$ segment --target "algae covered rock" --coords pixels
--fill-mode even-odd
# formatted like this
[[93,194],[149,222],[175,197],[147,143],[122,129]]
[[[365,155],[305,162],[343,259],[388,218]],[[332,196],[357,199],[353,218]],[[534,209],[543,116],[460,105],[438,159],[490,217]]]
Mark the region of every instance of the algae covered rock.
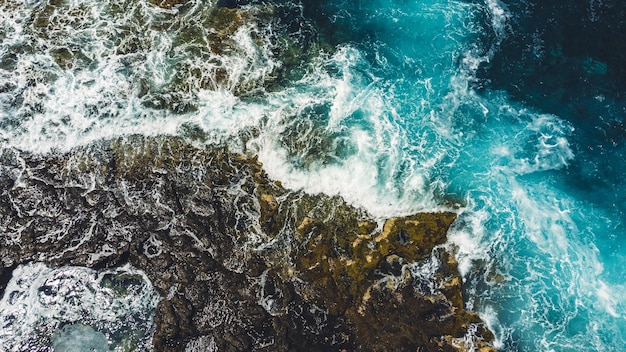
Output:
[[[84,111],[96,118],[108,118],[135,100],[154,115],[164,112],[182,114],[196,111],[203,106],[204,96],[212,91],[238,96],[259,94],[285,73],[283,62],[300,63],[305,55],[304,42],[313,42],[315,38],[299,39],[298,27],[283,24],[282,13],[276,13],[277,5],[267,2],[256,2],[242,6],[223,6],[233,2],[210,0],[131,0],[107,2],[46,1],[38,5],[25,6],[13,1],[0,1],[0,10],[9,18],[14,18],[18,29],[0,33],[0,37],[23,32],[19,40],[10,35],[6,40],[17,40],[16,45],[8,45],[0,57],[0,66],[7,70],[9,86],[2,88],[12,90],[14,96],[29,95],[33,90],[31,79],[49,85],[62,84],[65,77],[77,77],[77,85],[102,85],[97,96],[90,96],[89,103],[80,103],[72,111]],[[112,79],[116,84],[107,85],[96,78],[109,75],[108,70],[116,71]],[[16,114],[20,114],[20,107],[30,108],[22,99],[16,99]],[[69,84],[65,89],[76,89]],[[21,118],[30,118],[25,112]]]
[[247,350],[254,351],[411,351],[420,350],[437,351],[470,350],[474,347],[488,348],[493,338],[476,314],[464,310],[458,266],[446,241],[446,231],[455,218],[455,213],[420,214],[383,221],[374,220],[364,211],[346,204],[341,198],[286,190],[279,182],[270,180],[255,157],[235,154],[220,146],[197,148],[178,138],[130,136],[101,142],[62,154],[35,155],[8,148],[0,150],[1,169],[0,220],[0,289],[4,289],[12,271],[18,264],[39,261],[54,265],[79,265],[97,268],[117,267],[127,262],[145,272],[161,296],[155,315],[156,331],[151,342],[155,351]]

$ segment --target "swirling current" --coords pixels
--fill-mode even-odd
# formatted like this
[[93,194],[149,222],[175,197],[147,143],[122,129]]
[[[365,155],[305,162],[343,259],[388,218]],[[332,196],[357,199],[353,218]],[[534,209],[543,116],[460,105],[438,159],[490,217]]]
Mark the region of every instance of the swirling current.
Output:
[[[625,122],[626,112],[626,5],[618,1],[448,0],[301,1],[273,0],[231,1],[204,0],[178,1],[134,0],[1,0],[0,5],[0,149],[36,153],[61,153],[105,139],[133,134],[178,136],[196,145],[222,144],[233,150],[256,154],[271,177],[291,189],[339,196],[379,218],[406,215],[420,211],[454,210],[458,215],[447,236],[456,247],[467,308],[478,313],[495,335],[499,351],[623,351],[626,344],[626,214]],[[129,274],[136,280],[128,284],[146,301],[132,301],[92,325],[111,330],[120,346],[127,340],[138,346],[148,345],[144,337],[125,333],[126,327],[113,328],[110,321],[123,314],[135,316],[138,325],[154,309],[155,297],[141,273],[128,266],[121,272],[89,272],[77,267],[51,269],[38,263],[17,269],[10,284],[21,295],[0,300],[0,343],[11,347],[19,325],[31,330],[41,328],[42,321],[25,315],[18,321],[6,307],[12,299],[29,304],[27,285],[53,281],[58,289],[71,279],[83,286],[85,309],[97,309],[93,296],[106,278]],[[85,335],[97,351],[104,337],[89,326],[67,325],[49,339],[60,351],[67,336]],[[60,307],[44,317],[53,331]],[[6,228],[0,237],[10,236]]]

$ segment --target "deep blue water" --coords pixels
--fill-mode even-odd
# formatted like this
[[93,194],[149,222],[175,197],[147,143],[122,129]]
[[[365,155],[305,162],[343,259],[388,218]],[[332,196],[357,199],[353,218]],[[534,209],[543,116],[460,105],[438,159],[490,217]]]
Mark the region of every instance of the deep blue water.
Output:
[[490,320],[503,350],[618,351],[626,349],[625,236],[626,164],[624,160],[626,101],[624,18],[625,5],[615,1],[524,2],[474,1],[376,1],[370,2],[330,1],[316,10],[316,15],[330,17],[331,35],[363,52],[362,63],[356,63],[357,69],[379,77],[391,116],[384,116],[406,133],[402,142],[390,146],[402,155],[385,182],[395,181],[399,193],[415,191],[409,175],[420,175],[427,192],[439,200],[447,196],[462,199],[466,205],[450,236],[460,246],[459,257],[465,268],[468,304]]
[[[478,312],[496,334],[498,347],[504,351],[622,351],[626,345],[626,215],[625,115],[626,111],[625,5],[617,1],[381,0],[274,1],[273,11],[280,19],[265,28],[248,27],[238,32],[230,56],[212,57],[202,45],[184,46],[177,32],[150,25],[171,20],[172,14],[139,0],[130,2],[133,11],[113,12],[106,2],[71,3],[82,17],[71,26],[49,28],[45,36],[27,25],[43,1],[10,2],[2,5],[0,92],[0,144],[38,151],[63,150],[101,138],[127,133],[184,135],[188,125],[206,134],[206,143],[223,142],[258,154],[269,174],[289,187],[338,195],[382,218],[414,212],[454,208],[460,213],[448,236],[457,247],[468,308]],[[290,40],[313,52],[306,60],[289,63],[275,62],[276,33],[289,35]],[[285,70],[284,76],[269,89],[242,95],[234,94],[234,85],[266,80],[277,66]],[[209,76],[222,67],[231,81],[210,89],[199,84],[190,67]],[[64,45],[74,49],[77,59],[69,69],[59,64],[53,53]],[[259,2],[224,1],[222,5],[258,9]],[[189,18],[201,17],[208,3],[185,11]],[[235,137],[249,127],[258,131],[240,144]],[[186,108],[161,109],[157,103],[169,99]],[[132,39],[138,42],[133,53],[122,50]],[[183,77],[183,86],[170,85],[174,77]]]

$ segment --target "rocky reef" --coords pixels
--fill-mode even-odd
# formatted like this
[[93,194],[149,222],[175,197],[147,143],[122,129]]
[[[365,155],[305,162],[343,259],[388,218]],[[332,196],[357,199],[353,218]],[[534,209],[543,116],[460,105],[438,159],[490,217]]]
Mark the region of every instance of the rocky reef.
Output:
[[0,295],[4,290],[14,268],[23,263],[44,262],[50,265],[78,265],[98,269],[119,267],[127,262],[144,271],[162,297],[155,316],[156,329],[152,342],[154,351],[437,351],[490,350],[493,337],[475,313],[464,310],[460,274],[445,232],[456,217],[454,213],[421,214],[375,222],[366,212],[346,204],[343,199],[288,190],[266,176],[261,164],[252,157],[235,154],[222,147],[195,147],[178,138],[130,136],[101,142],[66,153],[31,154],[8,148],[0,150]]

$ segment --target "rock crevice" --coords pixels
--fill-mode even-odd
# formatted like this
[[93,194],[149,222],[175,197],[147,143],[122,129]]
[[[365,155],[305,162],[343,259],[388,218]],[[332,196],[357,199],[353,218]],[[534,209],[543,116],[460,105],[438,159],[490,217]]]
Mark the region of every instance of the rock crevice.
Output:
[[366,212],[348,205],[340,198],[286,190],[280,183],[269,179],[256,159],[232,153],[221,147],[196,148],[177,138],[132,136],[101,142],[63,154],[33,155],[10,149],[0,150],[0,258],[0,290],[4,290],[12,269],[22,263],[41,261],[54,265],[79,265],[97,268],[114,267],[127,262],[144,271],[163,298],[157,308],[153,348],[157,351],[209,350],[232,351],[321,351],[336,350],[359,351],[425,351],[490,350],[493,337],[475,313],[464,310],[458,266],[446,242],[446,231],[457,215],[453,213],[429,213],[388,220],[380,227]]

